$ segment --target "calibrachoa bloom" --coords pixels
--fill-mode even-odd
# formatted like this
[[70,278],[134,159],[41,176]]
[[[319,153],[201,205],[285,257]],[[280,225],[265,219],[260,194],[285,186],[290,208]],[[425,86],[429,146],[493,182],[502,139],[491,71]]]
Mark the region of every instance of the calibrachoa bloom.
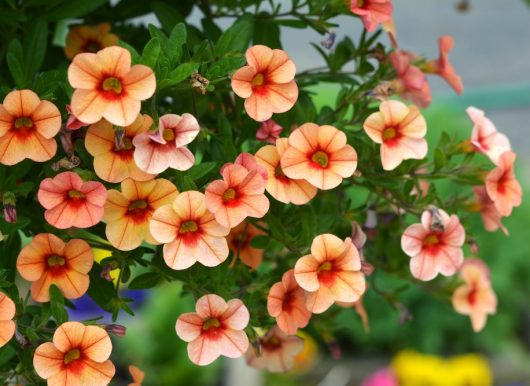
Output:
[[225,237],[229,233],[229,229],[220,225],[206,207],[205,202],[205,197],[202,193],[195,191],[189,191],[178,194],[172,204],[159,207],[154,213],[150,223],[150,233],[158,243],[164,243],[163,256],[168,266],[176,270],[181,270],[190,267],[197,261],[206,266],[211,267],[221,264],[228,257],[229,251]]
[[269,142],[269,143],[275,145],[276,141],[284,128],[278,124],[272,119],[269,119],[263,122],[262,122],[260,127],[256,133],[256,139]]
[[514,165],[516,157],[515,153],[511,151],[507,151],[500,156],[497,167],[487,174],[485,184],[487,193],[501,216],[509,216],[513,208],[519,206],[522,201],[522,190],[520,185],[515,176],[514,169]]
[[407,255],[411,257],[410,264],[410,269],[413,276],[419,280],[428,281],[433,279],[440,273],[445,276],[450,276],[456,273],[463,263],[463,252],[462,247],[465,240],[465,231],[456,215],[449,216],[445,211],[433,207],[432,209],[424,211],[421,217],[421,223],[410,225],[405,231],[401,239],[401,245],[402,249]]
[[268,173],[266,169],[262,165],[258,163],[256,157],[249,153],[243,152],[238,155],[233,163],[226,163],[221,167],[220,172],[222,174],[224,169],[228,166],[236,164],[243,166],[249,171],[256,170],[266,182],[268,178]]
[[498,164],[500,156],[505,152],[511,150],[511,146],[509,140],[506,135],[499,133],[491,120],[486,117],[483,111],[474,107],[469,107],[465,110],[473,123],[473,127],[471,137],[471,144],[474,146],[475,150],[488,156],[494,164]]
[[472,210],[480,211],[485,229],[490,232],[495,231],[500,228],[504,234],[508,235],[508,230],[503,226],[502,221],[502,217],[498,211],[494,203],[489,196],[484,186],[480,186],[478,187],[474,187],[473,190],[475,194],[475,202],[472,206]]
[[243,222],[232,229],[227,237],[228,246],[234,255],[234,259],[238,258],[245,264],[255,270],[261,263],[263,258],[263,249],[259,249],[252,247],[251,242],[254,237],[258,235],[265,235],[263,231],[252,224],[247,222]]
[[417,67],[411,63],[412,57],[413,57],[410,53],[402,51],[397,51],[390,53],[388,57],[398,76],[391,83],[393,91],[398,94],[403,98],[412,102],[422,108],[426,108],[431,102],[430,88],[424,73]]
[[350,8],[353,13],[360,16],[365,28],[368,32],[372,32],[377,28],[378,24],[388,22],[392,20],[393,6],[391,0],[351,0]]
[[16,327],[15,323],[13,319],[16,313],[16,307],[14,302],[6,295],[2,292],[0,292],[0,348],[7,344],[11,339],[15,333]]
[[131,67],[131,56],[129,50],[116,46],[105,48],[96,53],[82,53],[75,56],[68,69],[68,79],[71,85],[75,89],[71,100],[71,108],[74,115],[80,120],[89,124],[95,123],[103,118],[115,125],[124,127],[132,124],[140,112],[141,101],[150,98],[154,93],[156,86],[155,76],[153,70],[146,66],[138,64]]
[[95,26],[86,26],[88,25],[75,26],[70,29],[66,38],[65,54],[69,59],[73,59],[77,54],[86,52],[95,53],[106,47],[117,46],[119,42],[119,38],[114,34],[110,33],[111,25],[108,23],[101,23]]
[[399,386],[398,380],[395,375],[390,369],[384,368],[374,373],[364,380],[361,386]]
[[196,312],[182,314],[178,319],[176,325],[177,336],[188,343],[188,354],[191,361],[198,365],[209,365],[221,355],[232,358],[242,357],[249,347],[248,337],[243,330],[249,324],[249,311],[240,299],[233,299],[227,302],[217,295],[209,294],[198,299],[196,306]]
[[37,94],[30,90],[18,90],[8,93],[0,107],[0,163],[6,165],[14,165],[28,158],[37,162],[43,162],[49,160],[56,154],[57,144],[53,137],[61,130],[61,113],[54,104],[45,100],[40,100]]
[[448,35],[445,35],[439,38],[439,44],[440,54],[439,59],[427,62],[422,68],[426,73],[434,73],[440,76],[459,94],[461,94],[463,90],[463,86],[461,78],[457,74],[448,57],[449,52],[453,49],[454,41],[452,37]]
[[293,268],[283,274],[281,282],[275,283],[270,289],[267,300],[267,309],[269,314],[276,319],[277,324],[279,328],[288,334],[296,334],[299,328],[303,328],[307,326],[311,317],[311,312],[306,307],[306,293],[298,284],[295,278]]
[[34,369],[40,377],[46,379],[49,386],[108,385],[115,373],[115,367],[109,359],[112,349],[112,343],[106,331],[98,326],[85,326],[78,322],[66,322],[57,328],[53,336],[52,342],[46,342],[37,347],[33,360]]
[[305,123],[290,134],[288,141],[289,145],[281,157],[281,169],[286,176],[293,179],[304,179],[317,188],[325,190],[334,188],[340,184],[343,178],[351,177],[357,168],[357,154],[354,148],[347,144],[347,139],[345,133],[332,126],[326,125],[322,126],[312,123]]
[[104,211],[103,207],[107,198],[107,192],[104,186],[100,182],[92,181],[84,182],[79,175],[73,172],[64,172],[57,175],[53,178],[46,178],[41,182],[38,193],[38,201],[46,210],[44,214],[46,221],[57,228],[64,229],[72,227],[87,228],[96,224],[102,219]]
[[426,122],[416,106],[406,106],[403,102],[392,100],[388,100],[381,103],[379,107],[380,112],[373,113],[364,121],[364,129],[370,138],[375,142],[381,144],[380,150],[382,165],[385,170],[392,170],[399,166],[403,160],[410,159],[422,159],[427,155],[428,147],[427,142],[424,138],[427,130]]
[[92,250],[87,242],[81,239],[72,239],[66,243],[53,234],[42,233],[35,236],[29,244],[20,251],[17,260],[17,268],[21,276],[32,283],[31,292],[33,300],[40,302],[46,302],[50,300],[49,289],[52,284],[56,285],[68,299],[76,299],[85,294],[89,286],[89,278],[88,274],[93,265],[94,259]]
[[134,381],[127,386],[141,386],[143,382],[145,376],[144,372],[137,367],[132,365],[131,364],[128,368],[130,374]]
[[306,301],[306,308],[313,313],[321,313],[325,311],[335,302],[354,302],[360,299],[366,289],[365,278],[361,271],[361,261],[357,250],[349,237],[344,241],[331,234],[324,234],[316,237],[313,241],[311,247],[311,254],[299,258],[294,269],[294,275],[297,282],[307,292]]
[[245,99],[245,109],[248,115],[253,119],[260,122],[268,120],[275,113],[282,113],[291,109],[298,98],[298,88],[294,80],[296,69],[295,65],[289,58],[286,52],[279,49],[274,49],[261,45],[256,45],[249,48],[246,53],[247,65],[239,69],[233,74],[231,84],[233,91],[240,97]]
[[155,210],[162,206],[172,204],[178,194],[177,188],[169,180],[163,179],[159,179],[143,182],[126,179],[121,184],[121,191],[113,190],[108,190],[108,198],[104,207],[104,219],[107,224],[106,229],[106,234],[107,238],[112,245],[121,250],[131,250],[137,248],[144,240],[152,244],[158,244],[149,231],[149,223]]

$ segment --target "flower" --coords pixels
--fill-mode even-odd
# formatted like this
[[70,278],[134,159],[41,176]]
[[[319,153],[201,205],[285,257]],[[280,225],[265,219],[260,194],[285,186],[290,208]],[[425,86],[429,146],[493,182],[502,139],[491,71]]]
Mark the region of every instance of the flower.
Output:
[[466,109],[468,115],[474,125],[472,130],[471,143],[476,151],[484,154],[489,157],[494,164],[498,164],[500,156],[505,152],[511,150],[511,146],[509,140],[506,135],[498,132],[492,121],[485,116],[484,111],[471,106]]
[[350,7],[353,13],[360,16],[365,28],[368,32],[372,32],[376,29],[378,24],[388,22],[392,20],[393,6],[391,0],[351,0]]
[[156,209],[165,205],[171,205],[178,194],[177,188],[169,180],[159,179],[143,182],[138,182],[131,179],[126,179],[121,184],[121,191],[113,190],[108,190],[108,198],[104,207],[104,219],[107,224],[106,229],[106,236],[110,243],[118,249],[126,251],[137,248],[144,240],[152,244],[158,244],[149,231],[149,223]]
[[428,281],[433,279],[440,273],[445,276],[451,276],[459,269],[463,262],[463,253],[462,249],[465,239],[465,231],[456,215],[449,216],[445,211],[433,207],[432,209],[424,211],[421,217],[421,223],[410,225],[405,231],[401,239],[401,245],[402,249],[407,255],[411,257],[410,264],[411,273],[416,278],[423,281]]
[[56,285],[68,299],[76,299],[85,294],[89,286],[89,278],[88,274],[93,265],[94,259],[92,250],[87,242],[81,239],[72,239],[66,243],[53,234],[42,233],[35,236],[30,243],[20,251],[17,260],[17,270],[25,280],[32,282],[31,293],[33,300],[40,302],[48,302],[50,298],[49,289],[52,284]]
[[176,332],[181,339],[188,342],[188,356],[193,363],[201,366],[210,364],[221,355],[231,358],[237,358],[243,356],[249,345],[248,338],[243,330],[248,325],[249,319],[249,311],[240,299],[233,299],[226,302],[219,295],[209,294],[201,297],[196,303],[196,312],[181,314],[176,323]]
[[516,157],[515,153],[511,151],[505,151],[500,157],[496,168],[488,173],[485,184],[487,193],[490,198],[493,202],[498,212],[501,216],[509,216],[513,208],[521,205],[522,199],[522,190],[520,185],[515,176],[514,169],[514,165]]
[[255,270],[261,263],[263,258],[263,249],[259,249],[252,247],[251,242],[254,237],[258,235],[264,235],[264,232],[252,224],[245,221],[232,229],[227,237],[228,248],[234,253],[234,259],[239,258],[245,264]]
[[457,94],[461,94],[463,90],[463,86],[461,78],[457,74],[451,63],[449,62],[448,53],[453,49],[454,41],[452,37],[448,35],[445,35],[439,38],[439,43],[440,55],[438,60],[433,60],[428,62],[423,66],[423,70],[428,73],[435,73],[444,78],[447,83],[454,89]]
[[265,182],[268,178],[268,173],[266,169],[258,163],[256,157],[249,153],[243,152],[238,155],[233,163],[226,163],[221,167],[220,172],[222,174],[224,169],[228,166],[236,164],[243,166],[249,171],[256,170]]
[[71,101],[71,111],[79,120],[88,124],[92,124],[103,118],[115,125],[124,127],[132,124],[140,112],[141,101],[150,98],[154,93],[156,86],[155,74],[149,67],[142,65],[135,65],[131,67],[131,56],[128,50],[117,46],[104,48],[96,53],[82,53],[75,56],[68,69],[68,79],[74,90]]
[[427,142],[424,138],[427,130],[426,122],[416,106],[406,106],[403,102],[392,100],[388,100],[381,103],[379,107],[380,112],[373,113],[364,121],[364,129],[368,136],[375,142],[381,144],[380,154],[383,167],[384,170],[392,170],[399,166],[403,160],[410,159],[422,159],[427,155],[428,147]]
[[34,369],[40,377],[47,380],[49,385],[73,386],[78,385],[108,385],[115,373],[115,367],[109,359],[112,349],[112,343],[106,331],[98,326],[85,326],[78,322],[66,322],[59,326],[53,336],[52,342],[46,342],[37,347],[33,360]]
[[171,168],[182,171],[187,170],[192,167],[195,161],[193,153],[185,146],[193,141],[198,134],[200,130],[199,124],[193,115],[186,113],[181,116],[174,114],[167,114],[161,117],[159,121],[159,128],[155,135],[151,132],[146,132],[138,135],[133,139],[134,151],[134,159],[139,168],[148,173],[157,174]]
[[146,181],[152,179],[154,176],[141,170],[136,164],[133,156],[135,149],[133,142],[133,138],[137,135],[147,132],[150,128],[152,124],[152,118],[145,114],[138,116],[132,124],[124,128],[113,128],[112,124],[103,119],[89,127],[85,139],[85,146],[87,150],[94,158],[94,170],[99,177],[104,180],[109,182],[116,183],[121,182],[127,178],[131,178],[137,181]]
[[66,38],[65,54],[69,59],[73,59],[77,54],[86,52],[95,53],[103,48],[118,45],[119,39],[115,34],[109,33],[111,26],[109,23],[101,23],[95,26],[89,26],[85,25],[75,26],[70,29]]
[[143,382],[145,376],[144,372],[137,367],[132,365],[131,364],[128,368],[130,374],[134,381],[127,386],[141,386]]
[[265,182],[259,173],[257,169],[249,170],[243,166],[238,164],[234,164],[226,166],[222,171],[223,180],[215,180],[208,185],[205,191],[205,204],[209,211],[213,213],[218,223],[227,228],[233,228],[242,222],[247,216],[257,218],[263,217],[267,212],[269,208],[269,202],[264,193],[265,189]]
[[101,183],[94,181],[83,182],[80,176],[73,172],[64,172],[57,175],[53,178],[46,178],[41,183],[38,192],[38,200],[42,206],[46,209],[44,216],[48,223],[60,229],[64,229],[72,227],[87,228],[96,224],[102,219],[104,211],[103,209],[107,196],[107,192]]
[[306,327],[311,317],[311,312],[306,308],[305,291],[300,287],[295,279],[294,270],[292,269],[283,274],[281,282],[275,283],[270,290],[267,299],[267,308],[268,312],[272,317],[276,318],[276,322],[279,328],[286,333],[292,335],[297,333],[298,329]]
[[266,141],[274,145],[279,137],[283,129],[283,127],[279,125],[272,119],[267,120],[262,122],[260,127],[256,133],[256,139],[262,141]]
[[395,51],[389,54],[389,59],[397,74],[397,77],[391,83],[393,91],[398,94],[403,98],[412,102],[422,108],[426,108],[430,104],[432,99],[430,93],[430,89],[426,78],[423,72],[417,67],[410,63],[414,55],[404,51]]
[[334,188],[340,184],[343,178],[352,176],[357,166],[357,154],[354,148],[347,144],[346,134],[330,125],[319,126],[313,123],[305,123],[290,134],[288,141],[289,145],[281,157],[281,169],[286,176],[292,179],[304,179],[317,188],[325,190]]
[[247,364],[258,369],[266,369],[272,372],[285,372],[292,369],[294,365],[294,358],[303,350],[304,342],[301,338],[295,335],[288,335],[277,326],[273,326],[266,334],[256,339],[259,346],[258,354],[253,346],[249,348],[245,355]]
[[67,111],[69,114],[66,124],[66,129],[73,131],[77,130],[83,127],[88,126],[88,124],[81,121],[72,113],[71,107],[68,103],[66,106]]
[[246,52],[247,66],[242,67],[233,74],[231,84],[234,93],[245,100],[245,110],[252,119],[261,122],[268,120],[275,113],[282,113],[292,109],[298,97],[298,88],[294,80],[296,69],[295,65],[284,50],[274,49],[261,45],[256,45],[249,48]]
[[189,268],[197,261],[206,266],[211,267],[216,266],[225,261],[229,253],[227,242],[225,236],[229,233],[229,229],[220,225],[215,219],[212,213],[207,210],[205,203],[205,197],[202,193],[195,191],[189,191],[178,194],[172,204],[162,206],[154,211],[150,224],[150,233],[157,242],[165,244],[163,248],[163,255],[167,265],[173,269],[178,270]]
[[16,326],[13,320],[15,316],[16,312],[16,307],[14,302],[6,295],[2,292],[0,292],[0,348],[7,344],[15,334]]
[[482,219],[484,224],[484,228],[488,231],[491,232],[495,231],[500,228],[505,235],[508,235],[509,233],[502,223],[502,217],[495,206],[494,202],[490,199],[484,186],[477,187],[472,187],[475,194],[475,204],[472,206],[476,207],[476,210],[481,212]]
[[313,313],[321,313],[327,310],[335,301],[342,302],[354,302],[360,299],[366,288],[365,278],[361,271],[361,261],[357,250],[349,237],[344,241],[331,234],[324,234],[316,237],[313,241],[311,247],[311,254],[299,258],[294,269],[295,280],[307,292],[306,305],[307,309]]
[[385,368],[379,370],[372,374],[364,380],[361,386],[398,386],[399,384],[397,379],[395,375],[391,369]]
[[53,138],[61,129],[61,114],[54,104],[45,100],[40,100],[37,94],[30,90],[17,90],[8,93],[0,107],[0,163],[6,165],[14,165],[28,158],[37,162],[43,162],[49,160],[57,153],[57,143]]

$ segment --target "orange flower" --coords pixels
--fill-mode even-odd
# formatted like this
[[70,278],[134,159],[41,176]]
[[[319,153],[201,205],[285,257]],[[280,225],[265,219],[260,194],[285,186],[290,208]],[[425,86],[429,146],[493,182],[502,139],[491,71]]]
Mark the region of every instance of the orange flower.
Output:
[[411,63],[415,55],[405,51],[393,51],[388,57],[397,74],[397,78],[391,82],[391,88],[404,99],[408,100],[421,107],[424,108],[428,107],[432,99],[430,92],[430,88],[424,73],[417,67]]
[[239,258],[245,264],[255,270],[261,263],[263,258],[263,249],[258,249],[251,246],[252,239],[256,236],[266,234],[264,232],[248,222],[244,222],[233,228],[227,237],[228,247],[233,253],[235,258]]
[[112,349],[112,343],[106,331],[98,326],[85,326],[78,322],[66,322],[57,328],[53,336],[52,342],[46,342],[37,347],[33,360],[34,369],[40,377],[47,380],[48,385],[61,386],[96,385],[108,385],[115,373],[115,367],[109,359]]
[[281,330],[288,334],[296,334],[299,328],[304,328],[309,322],[311,316],[311,312],[307,310],[305,297],[306,295],[305,291],[300,287],[295,279],[294,270],[291,269],[283,274],[282,281],[274,284],[270,289],[267,300],[267,309],[269,314],[276,319],[277,324]]
[[391,0],[351,0],[350,6],[351,12],[360,16],[365,28],[369,32],[373,32],[379,23],[384,23],[392,20],[393,6]]
[[478,187],[472,187],[475,194],[475,205],[473,205],[473,209],[480,211],[485,229],[490,232],[495,231],[500,228],[505,235],[508,235],[509,233],[502,223],[502,217],[495,206],[494,202],[490,199],[484,186]]
[[422,159],[427,155],[428,147],[427,142],[424,138],[427,130],[426,122],[416,106],[407,106],[401,102],[393,100],[388,100],[381,103],[379,107],[380,112],[373,113],[364,121],[364,129],[370,138],[375,142],[381,144],[380,154],[383,167],[384,170],[392,170],[399,166],[403,160],[410,159]]
[[507,136],[498,132],[492,121],[486,117],[483,111],[474,107],[469,107],[465,110],[474,125],[472,130],[471,139],[471,143],[476,151],[484,154],[489,157],[492,162],[497,165],[500,157],[505,152],[511,150],[511,146]]
[[132,124],[118,131],[106,120],[102,120],[90,126],[86,134],[85,141],[86,150],[94,157],[94,170],[99,177],[106,181],[114,183],[121,182],[127,178],[131,178],[137,181],[146,181],[152,179],[154,176],[139,169],[134,160],[133,156],[135,148],[133,142],[133,138],[137,135],[148,131],[152,124],[152,118],[145,114],[138,116]]
[[346,134],[330,125],[319,126],[313,123],[306,123],[291,133],[288,140],[290,145],[283,153],[281,157],[281,168],[286,176],[292,179],[305,179],[312,185],[320,189],[326,190],[334,188],[340,184],[343,178],[352,176],[357,166],[357,154],[354,148],[347,144]]
[[448,35],[445,35],[439,38],[439,43],[440,55],[438,60],[433,60],[426,63],[423,67],[425,72],[438,74],[440,76],[454,89],[457,94],[461,94],[463,90],[463,86],[461,78],[457,74],[448,57],[448,53],[453,49],[454,41],[452,37]]
[[316,237],[313,241],[311,248],[311,254],[301,257],[297,262],[294,269],[295,279],[302,288],[308,292],[306,302],[307,309],[314,313],[321,313],[327,310],[335,301],[342,302],[354,302],[360,299],[366,289],[365,278],[361,271],[361,261],[357,250],[349,237],[344,241],[331,234],[324,234]]
[[251,217],[260,218],[266,214],[269,208],[269,202],[264,193],[265,189],[265,182],[259,173],[257,169],[249,170],[243,166],[238,164],[233,164],[225,167],[222,171],[223,180],[216,180],[210,183],[206,189],[205,194],[205,203],[209,211],[213,213],[218,223],[227,228],[233,228],[242,222],[247,216]]
[[61,129],[61,114],[55,105],[48,101],[41,101],[36,93],[30,90],[18,90],[8,93],[0,107],[0,163],[7,165],[13,165],[27,158],[37,162],[43,162],[52,158],[57,150],[57,143],[53,138]]
[[135,65],[131,67],[131,56],[128,50],[118,46],[101,49],[98,53],[82,53],[75,56],[68,69],[68,79],[71,85],[75,89],[71,100],[71,108],[73,113],[79,120],[88,124],[94,123],[104,118],[115,125],[124,127],[132,124],[140,112],[141,101],[150,98],[154,93],[156,86],[155,74],[149,67],[142,65]]
[[196,191],[188,191],[179,194],[171,205],[165,205],[158,208],[154,213],[150,223],[150,233],[157,242],[165,244],[163,248],[163,255],[167,265],[173,269],[178,270],[189,268],[197,261],[206,266],[211,267],[216,266],[225,261],[229,253],[226,237],[230,230],[220,225],[206,208],[204,195]]
[[500,157],[496,168],[491,171],[486,177],[486,189],[489,196],[501,216],[509,216],[513,208],[521,205],[522,199],[522,190],[520,185],[515,176],[514,169],[514,165],[516,157],[515,153],[511,151],[505,151]]
[[168,180],[164,179],[158,179],[145,182],[139,182],[129,179],[125,179],[121,184],[121,192],[114,190],[108,190],[108,198],[105,204],[104,211],[104,219],[107,223],[106,230],[106,236],[110,243],[118,249],[126,251],[137,248],[144,240],[152,244],[158,244],[149,231],[149,223],[155,210],[164,205],[170,205],[175,199],[178,194],[177,188]]
[[15,322],[12,320],[15,316],[16,312],[16,307],[14,302],[6,295],[2,292],[0,292],[0,348],[7,344],[15,334],[16,327]]
[[77,54],[86,52],[95,53],[104,48],[118,45],[119,39],[115,34],[109,33],[111,26],[109,23],[101,23],[95,26],[89,26],[83,25],[79,26],[75,26],[70,29],[66,38],[65,54],[69,59],[73,59]]
[[131,364],[128,368],[132,378],[133,378],[133,382],[128,385],[129,386],[141,386],[143,382],[145,376],[144,372],[137,367],[132,365]]
[[296,69],[295,65],[289,58],[285,51],[271,48],[261,45],[256,45],[249,48],[246,52],[247,66],[242,67],[233,74],[231,83],[233,91],[240,97],[245,99],[245,109],[248,115],[253,119],[260,122],[268,120],[275,113],[282,113],[291,109],[298,98],[298,88],[294,80]]
[[59,229],[64,229],[72,227],[87,228],[96,224],[102,219],[104,211],[103,209],[107,196],[107,192],[105,188],[101,183],[94,181],[83,182],[80,176],[72,172],[64,172],[57,175],[53,178],[47,178],[41,182],[38,192],[38,200],[46,210],[44,215],[47,222]]

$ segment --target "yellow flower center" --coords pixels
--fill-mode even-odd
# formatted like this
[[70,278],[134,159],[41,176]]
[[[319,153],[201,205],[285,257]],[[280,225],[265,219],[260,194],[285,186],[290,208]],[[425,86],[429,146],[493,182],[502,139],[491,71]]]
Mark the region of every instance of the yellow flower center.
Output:
[[85,198],[85,194],[79,191],[73,189],[68,191],[68,197],[72,199],[80,199]]
[[383,140],[383,141],[395,138],[397,134],[396,129],[392,127],[391,127],[384,129],[382,136]]
[[163,134],[163,139],[166,141],[171,141],[175,139],[175,134],[173,130],[171,129],[164,129]]
[[182,234],[190,232],[192,233],[197,231],[198,230],[198,226],[196,222],[192,220],[182,223],[179,229],[179,233]]
[[65,365],[67,365],[81,358],[81,354],[80,350],[76,349],[73,349],[66,353],[63,360]]
[[328,164],[329,160],[328,155],[324,152],[319,150],[313,154],[312,159],[313,162],[318,164],[322,167],[326,167]]
[[103,83],[102,87],[104,91],[112,91],[117,94],[121,94],[122,90],[122,85],[119,79],[118,79],[114,77],[109,77],[104,80]]
[[226,202],[230,201],[235,199],[237,195],[237,192],[232,188],[228,188],[223,194],[223,201]]
[[203,325],[203,329],[204,331],[208,331],[211,327],[216,328],[220,327],[220,321],[216,318],[211,318],[204,321]]
[[321,264],[318,270],[320,272],[327,272],[331,271],[332,267],[332,263],[328,261],[329,262],[323,262],[325,263]]
[[15,120],[15,128],[18,129],[23,127],[27,127],[28,128],[33,126],[33,122],[30,118],[26,117],[20,117]]
[[148,206],[146,201],[142,199],[138,199],[140,200],[136,200],[131,203],[128,208],[129,211],[133,211],[137,209],[146,209],[147,207]]
[[51,255],[53,256],[48,257],[47,262],[48,267],[63,266],[65,265],[65,261],[64,257],[56,255]]
[[440,241],[438,236],[435,234],[431,234],[425,238],[423,244],[425,246],[431,246],[439,244]]
[[257,73],[259,74],[255,75],[252,81],[252,86],[260,86],[264,84],[264,77],[261,73]]

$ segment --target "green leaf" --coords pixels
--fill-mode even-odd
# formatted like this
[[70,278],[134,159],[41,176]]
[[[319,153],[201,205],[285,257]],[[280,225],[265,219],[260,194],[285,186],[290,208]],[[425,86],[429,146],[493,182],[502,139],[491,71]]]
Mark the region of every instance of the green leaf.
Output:
[[87,1],[70,1],[62,2],[55,7],[54,7],[44,15],[45,19],[49,21],[55,21],[63,19],[74,18],[78,17],[83,16],[93,11],[109,1],[107,0],[91,0]]
[[172,67],[176,65],[180,59],[182,55],[182,46],[186,43],[187,39],[187,34],[186,25],[183,23],[178,23],[173,29],[170,34],[167,46],[167,52],[166,54],[170,61]]
[[155,68],[161,49],[161,44],[159,39],[155,37],[150,40],[145,46],[143,50],[141,58],[140,63],[145,65],[151,68]]
[[138,52],[134,47],[127,43],[121,40],[120,39],[119,44],[120,46],[127,49],[131,54],[132,60],[132,64],[136,64],[140,63],[141,59],[141,58]]
[[227,52],[234,51],[244,52],[252,39],[254,28],[254,17],[249,14],[245,14],[237,19],[237,21],[221,35],[215,46],[215,54],[218,58],[224,56]]
[[155,1],[150,5],[157,18],[165,31],[170,32],[176,24],[184,20],[183,16],[181,15],[179,11],[170,5],[166,3],[159,1]]
[[270,242],[270,238],[268,236],[262,235],[256,235],[251,239],[250,243],[251,247],[259,249],[266,249]]
[[135,290],[152,288],[157,285],[161,278],[159,273],[151,272],[147,272],[136,277],[132,280],[128,287]]
[[219,114],[217,118],[218,118],[218,136],[214,137],[214,140],[220,141],[222,145],[222,149],[226,158],[227,159],[232,160],[236,158],[238,152],[235,146],[233,136],[232,125],[224,114]]
[[199,63],[183,63],[169,73],[168,78],[161,81],[158,88],[162,88],[174,86],[183,81],[189,78],[194,72],[198,70],[199,66]]
[[224,76],[241,67],[245,64],[246,60],[244,54],[238,54],[236,55],[226,56],[213,64],[207,71],[205,75],[207,79],[213,80],[220,77]]
[[301,226],[300,239],[303,245],[309,247],[316,233],[317,222],[315,212],[311,206],[305,206],[300,208],[300,222]]
[[115,289],[113,283],[101,278],[101,268],[99,264],[94,264],[89,274],[90,278],[90,285],[87,294],[103,309],[107,311],[112,311],[112,302],[114,295],[114,291]]
[[58,324],[62,324],[68,320],[68,315],[65,309],[65,301],[64,296],[60,289],[54,284],[52,284],[49,291],[50,293],[50,301],[51,313],[53,317],[54,317]]
[[24,63],[23,50],[22,45],[18,39],[13,39],[9,44],[6,57],[7,63],[12,77],[16,85],[20,89],[25,88],[26,82],[26,77],[23,69],[24,67]]
[[[280,37],[280,28],[276,21],[269,18],[264,18],[266,19],[261,19],[254,25],[253,42],[254,45],[260,44],[265,45],[271,48],[282,48]],[[260,15],[266,16],[270,14],[267,13],[260,13]]]
[[434,166],[435,170],[439,170],[443,168],[447,163],[447,158],[443,151],[439,148],[438,147],[435,151],[434,156]]
[[47,47],[48,29],[48,23],[41,19],[31,23],[26,38],[25,36],[23,47],[26,79],[31,79],[40,68],[44,61]]
[[189,176],[185,175],[182,173],[177,173],[176,175],[175,182],[180,192],[189,191],[198,189],[196,184],[195,183]]
[[188,171],[188,175],[195,181],[196,181],[207,175],[212,171],[218,167],[218,164],[215,162],[204,162],[197,165],[195,165],[190,169]]

